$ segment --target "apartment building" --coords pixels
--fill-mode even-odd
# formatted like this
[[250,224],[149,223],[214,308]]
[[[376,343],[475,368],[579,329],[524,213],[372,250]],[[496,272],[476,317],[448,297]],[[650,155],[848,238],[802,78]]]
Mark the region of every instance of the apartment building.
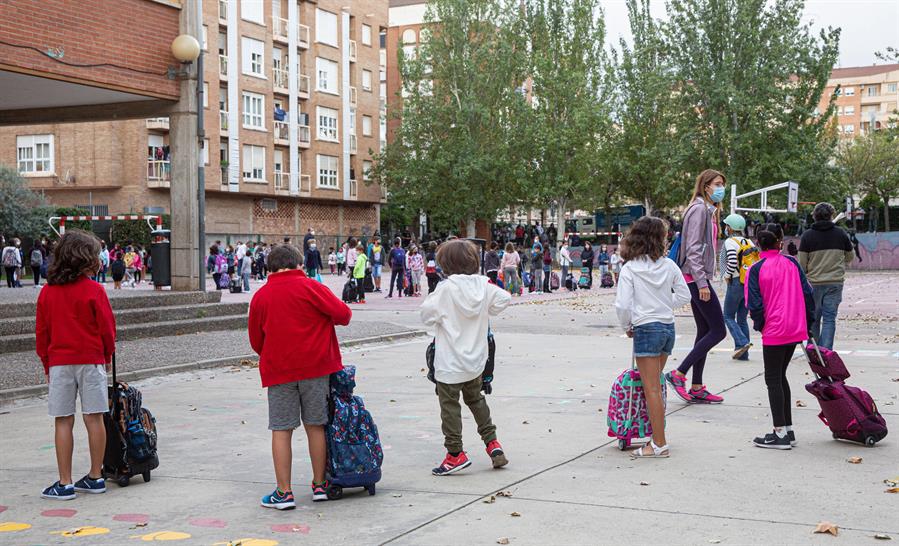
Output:
[[[204,53],[204,139],[200,156],[205,167],[206,231],[210,237],[259,237],[271,239],[298,235],[311,226],[319,233],[338,236],[365,235],[378,230],[381,203],[386,199],[378,186],[366,184],[374,155],[381,149],[384,116],[381,83],[385,69],[382,47],[387,18],[387,0],[208,0],[203,3],[204,21],[201,46]],[[35,189],[43,191],[51,203],[63,206],[93,206],[93,213],[168,212],[170,208],[169,188],[179,181],[172,176],[168,117],[112,122],[0,127],[0,163],[15,165]]]
[[826,110],[831,97],[839,89],[836,104],[837,129],[842,138],[850,138],[886,127],[899,108],[899,64],[877,65],[834,69],[822,96],[819,111]]

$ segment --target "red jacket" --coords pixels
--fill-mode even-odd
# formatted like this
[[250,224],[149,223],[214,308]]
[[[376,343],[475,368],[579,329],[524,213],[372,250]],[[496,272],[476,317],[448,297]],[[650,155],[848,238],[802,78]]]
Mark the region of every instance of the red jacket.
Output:
[[40,290],[36,313],[36,351],[43,364],[45,373],[49,374],[49,367],[60,365],[93,364],[109,363],[115,348],[116,326],[115,319],[104,287],[84,276],[74,282],[60,285],[46,285]]
[[264,387],[328,375],[342,369],[342,360],[334,326],[349,324],[352,313],[348,306],[342,302],[323,284],[307,277],[303,271],[296,270],[270,274],[267,283],[258,290],[252,299],[249,312],[249,337],[252,348],[260,357],[260,376]]

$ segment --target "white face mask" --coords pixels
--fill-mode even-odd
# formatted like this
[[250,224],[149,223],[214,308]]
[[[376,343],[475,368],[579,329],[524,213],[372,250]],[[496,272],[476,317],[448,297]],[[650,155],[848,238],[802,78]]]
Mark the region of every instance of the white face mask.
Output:
[[310,244],[310,248],[314,249],[318,246],[317,245],[313,243],[314,244]]

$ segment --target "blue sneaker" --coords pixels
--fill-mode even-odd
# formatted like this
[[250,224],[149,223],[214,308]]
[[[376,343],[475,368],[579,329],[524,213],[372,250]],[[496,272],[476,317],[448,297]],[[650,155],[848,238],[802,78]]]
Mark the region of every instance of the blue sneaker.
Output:
[[75,491],[94,494],[104,493],[106,490],[104,477],[102,477],[95,479],[91,478],[88,474],[74,484]]
[[262,498],[261,505],[264,507],[272,508],[280,510],[285,510],[294,509],[296,505],[292,491],[282,491],[277,487],[273,493]]
[[75,487],[71,484],[63,486],[58,481],[44,490],[41,495],[43,498],[55,500],[71,500],[76,498]]

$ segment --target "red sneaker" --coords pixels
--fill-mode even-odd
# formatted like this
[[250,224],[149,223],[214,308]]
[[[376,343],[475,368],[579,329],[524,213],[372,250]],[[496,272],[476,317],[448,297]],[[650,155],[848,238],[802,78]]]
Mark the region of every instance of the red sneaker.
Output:
[[504,453],[501,445],[496,439],[487,444],[486,449],[487,454],[490,456],[494,468],[500,468],[508,464],[508,460]]
[[452,474],[469,466],[470,466],[471,462],[464,451],[462,451],[455,457],[448,453],[440,466],[432,470],[432,474],[436,476],[442,476]]
[[691,399],[690,403],[701,404],[719,404],[723,402],[723,397],[715,395],[709,392],[704,385],[697,389],[691,388],[689,392]]

